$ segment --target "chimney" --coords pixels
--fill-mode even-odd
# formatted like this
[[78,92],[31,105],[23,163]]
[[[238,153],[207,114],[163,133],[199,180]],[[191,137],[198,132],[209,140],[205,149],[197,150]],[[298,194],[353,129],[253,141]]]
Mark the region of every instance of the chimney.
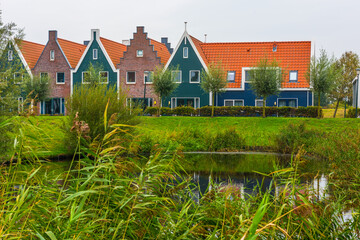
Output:
[[137,33],[144,33],[144,26],[138,26],[136,27],[137,29]]
[[99,39],[100,35],[100,29],[91,29],[91,40]]
[[55,30],[50,30],[49,33],[49,40],[51,40],[56,41],[57,39],[57,31]]
[[126,39],[127,40],[122,40],[122,44],[126,45],[127,46],[131,45],[130,44],[130,40]]
[[166,37],[162,37],[161,39],[161,43],[165,44],[165,45],[170,53],[171,55],[173,52],[173,48],[171,48],[171,43],[168,42],[168,38]]
[[88,45],[90,41],[89,40],[85,40],[84,39],[83,44],[87,46]]

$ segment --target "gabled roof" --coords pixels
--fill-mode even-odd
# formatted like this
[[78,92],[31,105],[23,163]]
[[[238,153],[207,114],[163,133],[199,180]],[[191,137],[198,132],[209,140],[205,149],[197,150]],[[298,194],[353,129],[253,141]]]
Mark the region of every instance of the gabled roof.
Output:
[[[311,41],[305,41],[273,42],[253,42],[217,43],[204,43],[192,37],[193,41],[197,48],[205,63],[216,62],[222,61],[221,62],[226,71],[236,71],[235,79],[235,83],[229,83],[228,88],[242,88],[242,68],[247,67],[254,67],[260,59],[267,57],[269,60],[276,59],[279,63],[282,69],[285,69],[288,75],[288,71],[294,70],[298,71],[298,81],[294,83],[285,80],[282,87],[285,88],[308,88],[309,84],[305,77],[308,66],[311,56]],[[276,51],[272,51],[274,46],[276,46]]]
[[69,67],[75,68],[79,61],[86,48],[86,46],[82,44],[77,43],[66,40],[65,39],[57,38],[57,40],[64,54],[68,61],[71,66]]
[[165,44],[159,42],[153,39],[150,39],[150,44],[154,46],[154,51],[157,51],[157,57],[161,57],[160,58],[161,63],[165,65],[169,59],[171,55],[167,48]]
[[22,40],[18,45],[19,49],[25,60],[30,69],[34,68],[45,46],[41,44],[36,43],[24,40]]
[[120,58],[122,58],[124,53],[125,50],[126,52],[127,46],[125,45],[120,43],[107,39],[100,37],[100,40],[109,56],[115,67],[116,65],[120,63]]
[[206,65],[208,65],[209,64],[205,55],[201,46],[204,43],[202,42],[196,38],[190,35],[189,35],[194,44],[196,48]]

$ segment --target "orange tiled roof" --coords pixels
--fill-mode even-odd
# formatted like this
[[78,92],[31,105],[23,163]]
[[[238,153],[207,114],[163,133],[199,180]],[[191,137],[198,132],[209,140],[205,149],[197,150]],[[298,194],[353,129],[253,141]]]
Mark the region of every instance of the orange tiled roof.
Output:
[[110,40],[100,37],[100,40],[102,43],[110,58],[114,65],[115,66],[120,63],[120,58],[124,57],[123,56],[124,51],[128,50],[127,49],[127,46],[123,44]]
[[161,60],[160,58],[161,63],[165,65],[170,57],[171,56],[170,53],[167,48],[166,45],[155,40],[151,39],[150,40],[150,45],[151,43],[154,47],[154,51],[157,51],[157,56],[161,58]]
[[21,52],[30,69],[32,69],[35,67],[36,63],[40,56],[45,46],[41,44],[36,43],[24,40],[22,40],[18,45]]
[[[241,88],[242,70],[243,67],[254,67],[258,61],[266,56],[269,59],[275,59],[278,61],[281,68],[286,70],[287,75],[282,86],[284,88],[308,88],[309,85],[305,77],[308,66],[311,56],[311,41],[273,42],[262,42],[228,43],[203,43],[192,37],[193,41],[199,51],[199,45],[208,63],[211,62],[216,62],[221,61],[226,71],[236,71],[235,78],[235,82],[227,84],[229,88]],[[288,80],[290,70],[298,70],[298,81],[290,83]],[[275,43],[278,49],[273,53],[273,47]]]
[[75,68],[82,55],[86,48],[86,46],[85,45],[69,41],[64,39],[58,38],[58,42],[72,68]]

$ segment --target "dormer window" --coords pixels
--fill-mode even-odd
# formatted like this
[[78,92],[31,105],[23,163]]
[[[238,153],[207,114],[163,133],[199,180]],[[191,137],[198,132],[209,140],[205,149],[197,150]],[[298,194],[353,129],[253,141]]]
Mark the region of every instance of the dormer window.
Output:
[[50,61],[54,61],[55,59],[55,50],[50,50]]
[[97,60],[98,58],[98,49],[93,49],[93,60]]
[[298,71],[290,71],[289,76],[289,81],[292,82],[297,82],[298,80]]
[[188,47],[184,47],[183,50],[183,58],[188,58]]
[[13,52],[14,51],[10,50],[8,52],[8,61],[12,61],[13,59]]
[[136,56],[139,57],[143,57],[143,50],[137,50]]
[[275,43],[273,46],[273,52],[276,52],[277,50],[277,45]]
[[227,81],[230,82],[235,82],[235,71],[228,71],[227,74]]

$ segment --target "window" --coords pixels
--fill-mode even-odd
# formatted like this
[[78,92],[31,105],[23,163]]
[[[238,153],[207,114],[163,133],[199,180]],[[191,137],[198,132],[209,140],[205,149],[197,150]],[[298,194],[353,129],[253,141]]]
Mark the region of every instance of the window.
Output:
[[63,72],[57,72],[56,75],[56,83],[59,84],[65,84],[65,77]]
[[40,75],[40,81],[43,80],[49,79],[48,78],[48,73],[46,72],[41,72]]
[[20,73],[14,73],[14,83],[17,84],[21,84],[23,80],[23,75]]
[[297,107],[297,99],[278,99],[278,107],[284,107],[286,106],[291,107],[295,107],[293,108]]
[[298,71],[290,71],[289,76],[289,81],[296,82],[298,81]]
[[183,50],[183,58],[188,58],[188,47],[184,47]]
[[250,70],[245,70],[245,82],[250,82],[251,80],[250,81],[251,75],[250,74]]
[[50,50],[50,61],[54,61],[55,59],[55,50]]
[[13,52],[14,51],[10,50],[8,52],[8,61],[12,61],[13,59]]
[[137,57],[143,57],[143,50],[137,50]]
[[296,104],[296,99],[290,99],[289,102],[289,107],[297,107]]
[[93,49],[93,60],[97,60],[98,58],[98,49]]
[[190,73],[190,83],[199,83],[200,81],[200,71],[196,70],[191,70]]
[[100,83],[105,84],[109,83],[108,82],[108,76],[109,76],[107,71],[101,71],[99,72],[100,76]]
[[277,50],[277,45],[275,43],[273,46],[273,52],[276,52]]
[[235,71],[228,71],[227,76],[227,81],[230,82],[235,82]]
[[255,102],[255,106],[258,107],[263,107],[264,102],[263,101],[262,99],[256,99]]
[[278,103],[278,107],[283,107],[287,105],[287,101],[285,100],[279,100]]
[[18,111],[19,113],[23,112],[23,97],[19,97],[18,100]]
[[149,84],[151,84],[153,81],[152,76],[152,72],[148,71],[145,71],[144,74],[144,83]]
[[182,81],[181,71],[172,71],[172,78],[175,83],[181,83]]
[[88,72],[82,72],[82,83],[85,84],[89,84],[90,82],[90,73]]
[[0,72],[0,83],[7,81],[6,80],[5,72]]
[[244,106],[244,100],[240,99],[242,100],[224,100],[224,106]]
[[127,76],[126,81],[128,84],[135,84],[136,82],[136,73],[134,72],[127,72]]

